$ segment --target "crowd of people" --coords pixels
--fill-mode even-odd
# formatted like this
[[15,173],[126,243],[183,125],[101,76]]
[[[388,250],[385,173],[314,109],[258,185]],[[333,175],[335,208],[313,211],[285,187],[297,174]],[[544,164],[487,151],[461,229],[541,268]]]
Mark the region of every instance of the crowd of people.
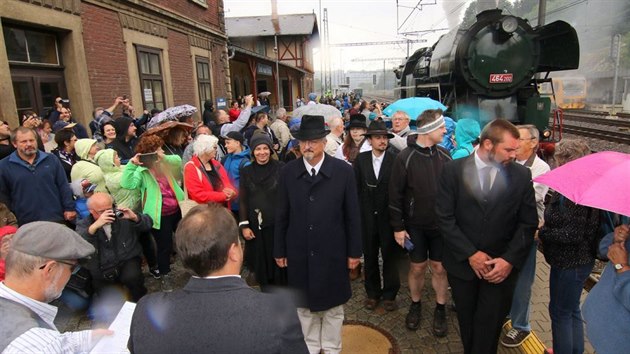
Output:
[[[499,344],[518,348],[531,335],[530,306],[538,248],[551,266],[549,308],[555,354],[584,352],[584,330],[579,296],[596,258],[609,257],[612,263],[584,306],[587,334],[599,353],[612,353],[627,342],[627,329],[601,322],[601,312],[615,318],[620,325],[630,323],[628,255],[625,246],[630,235],[626,217],[579,205],[531,180],[551,170],[537,155],[540,131],[532,125],[515,126],[505,120],[491,121],[482,128],[472,119],[449,120],[440,109],[423,111],[412,130],[409,115],[402,110],[383,118],[381,104],[344,96],[318,103],[314,92],[301,105],[331,104],[339,109],[336,116],[304,115],[296,120],[283,107],[270,114],[268,96],[237,98],[226,111],[206,102],[199,122],[194,122],[193,112],[168,117],[155,109],[136,117],[130,99],[118,96],[110,108],[96,108],[88,130],[72,118],[68,101],[58,97],[46,118],[27,111],[15,129],[0,121],[0,274],[1,352],[87,352],[107,330],[59,333],[53,323],[57,308],[47,303],[58,298],[72,308],[85,309],[113,291],[138,304],[132,321],[129,348],[132,352],[201,352],[212,346],[218,352],[340,353],[345,304],[352,297],[351,282],[363,266],[366,310],[397,311],[401,285],[399,267],[407,265],[410,305],[403,325],[413,332],[421,328],[425,278],[428,269],[436,300],[430,330],[436,338],[448,335],[447,310],[450,287],[465,353],[496,353]],[[590,153],[584,141],[566,139],[556,144],[555,161],[560,166]],[[176,258],[194,275],[183,289],[174,289],[170,272]],[[162,292],[147,295],[144,273],[160,280]],[[500,335],[506,319],[511,319],[511,330]],[[245,267],[250,275],[246,281],[239,277]],[[257,284],[262,292],[252,291],[247,285]],[[235,333],[249,333],[234,340]]]

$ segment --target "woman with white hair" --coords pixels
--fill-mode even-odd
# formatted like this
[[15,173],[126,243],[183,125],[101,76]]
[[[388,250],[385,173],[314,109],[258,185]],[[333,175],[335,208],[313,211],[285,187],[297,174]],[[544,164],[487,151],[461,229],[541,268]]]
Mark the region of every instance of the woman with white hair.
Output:
[[218,138],[211,135],[203,135],[197,137],[193,144],[193,157],[184,167],[184,183],[188,193],[188,197],[198,203],[205,203],[212,202],[221,203],[228,208],[230,203],[237,195],[236,189],[232,185],[225,169],[219,162],[214,159],[217,150]]

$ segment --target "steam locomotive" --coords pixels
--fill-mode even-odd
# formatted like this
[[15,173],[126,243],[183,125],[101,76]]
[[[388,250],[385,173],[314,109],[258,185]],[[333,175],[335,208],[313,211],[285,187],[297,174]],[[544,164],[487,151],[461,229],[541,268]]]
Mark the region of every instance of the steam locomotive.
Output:
[[[419,49],[402,65],[395,71],[399,82],[397,90],[400,98],[413,97],[430,97],[440,101],[449,108],[447,114],[456,119],[469,117],[478,119],[482,125],[495,118],[503,118],[518,124],[534,124],[540,131],[550,135],[549,124],[551,99],[540,95],[538,88],[539,83],[552,81],[548,76],[550,72],[577,69],[579,65],[579,43],[576,31],[571,25],[563,21],[557,21],[544,26],[532,27],[526,19],[504,14],[498,9],[478,13],[476,22],[467,29],[457,28],[442,36],[433,46]],[[536,73],[546,73],[545,79],[535,78]]]

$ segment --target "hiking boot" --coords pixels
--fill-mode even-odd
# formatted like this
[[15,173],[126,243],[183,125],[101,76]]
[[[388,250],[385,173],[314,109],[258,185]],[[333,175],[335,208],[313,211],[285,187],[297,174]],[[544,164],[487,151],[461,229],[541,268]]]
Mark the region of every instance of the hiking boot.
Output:
[[171,280],[171,276],[167,274],[168,275],[163,275],[161,278],[161,291],[166,292],[172,292],[173,290],[172,282]]
[[153,268],[149,269],[149,273],[153,276],[154,279],[160,279],[161,277],[161,275],[158,268],[156,267],[157,268]]
[[405,324],[406,322],[406,327],[411,330],[417,330],[419,327],[420,322],[421,318],[421,304],[420,302],[416,303],[412,302],[410,306],[408,314],[407,313]]
[[444,306],[440,306],[435,308],[434,314],[433,325],[433,334],[437,337],[445,337],[447,334],[448,328],[446,320],[446,311]]
[[531,332],[526,331],[522,331],[517,329],[512,328],[504,335],[502,337],[500,341],[502,345],[509,348],[513,348],[518,347],[530,336]]
[[390,312],[394,311],[398,309],[398,306],[395,300],[384,300],[382,303],[383,308],[387,311]]

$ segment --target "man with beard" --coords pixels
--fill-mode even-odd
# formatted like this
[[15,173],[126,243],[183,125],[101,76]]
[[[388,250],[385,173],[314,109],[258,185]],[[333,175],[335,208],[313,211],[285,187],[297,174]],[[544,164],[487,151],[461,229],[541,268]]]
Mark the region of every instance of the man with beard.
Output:
[[33,221],[50,221],[62,223],[76,218],[75,203],[65,172],[58,158],[51,154],[37,150],[36,133],[31,129],[24,127],[18,127],[12,137],[12,142],[16,150],[8,157],[0,161],[0,201],[6,204],[16,216],[20,226]]
[[461,337],[465,354],[480,353],[496,353],[502,324],[511,307],[512,298],[519,270],[523,265],[531,248],[538,222],[534,189],[532,185],[530,170],[514,161],[519,144],[519,130],[507,120],[497,119],[487,124],[481,133],[479,146],[476,152],[465,158],[455,160],[444,167],[440,184],[436,207],[439,225],[444,241],[443,261],[456,305]]
[[[396,244],[389,221],[388,206],[388,190],[392,168],[395,157],[391,152],[387,151],[388,141],[394,134],[388,133],[384,121],[374,121],[370,125],[365,135],[369,140],[373,150],[360,153],[355,161],[354,168],[357,181],[362,224],[365,277],[364,285],[368,297],[365,303],[366,310],[375,310],[379,301],[383,299],[383,308],[389,312],[398,309],[395,301],[400,285],[397,262],[400,257],[401,250]],[[383,263],[382,273],[383,281],[381,287],[381,275],[379,269],[379,249],[382,255]]]
[[288,285],[299,292],[301,302],[298,306],[298,314],[309,353],[341,353],[341,331],[344,317],[343,306],[351,297],[351,288],[347,270],[357,268],[362,251],[361,244],[361,226],[356,182],[352,167],[343,161],[325,154],[326,136],[324,117],[304,115],[299,130],[294,135],[298,142],[303,157],[289,162],[280,173],[274,239],[274,257],[279,267],[288,269]]
[[94,253],[94,248],[76,233],[65,226],[49,222],[33,222],[19,228],[17,232],[12,238],[6,261],[6,277],[0,286],[0,352],[7,353],[39,352],[46,353],[71,353],[88,352],[100,337],[112,334],[110,330],[100,329],[75,332],[60,333],[53,322],[57,313],[57,307],[47,304],[59,297],[70,277],[79,268],[78,261]]
[[1,160],[8,156],[15,151],[15,147],[10,143],[10,139],[11,135],[10,128],[7,122],[3,121],[0,121],[0,160]]

